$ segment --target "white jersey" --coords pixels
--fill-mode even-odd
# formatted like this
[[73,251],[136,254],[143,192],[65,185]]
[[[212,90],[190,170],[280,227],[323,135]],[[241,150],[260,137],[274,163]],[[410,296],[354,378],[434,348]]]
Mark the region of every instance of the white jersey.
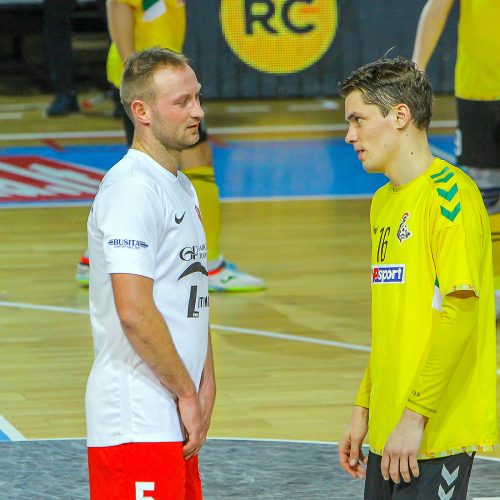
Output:
[[198,388],[207,354],[209,309],[206,241],[195,191],[188,178],[179,171],[176,177],[144,153],[132,149],[105,176],[97,194],[88,219],[88,235],[90,270],[90,309],[95,359],[88,381],[86,394],[87,446],[109,446],[130,442],[174,442],[183,440],[175,397],[162,384],[130,345],[121,327],[114,302],[110,273],[122,273],[139,275],[154,279],[154,301],[165,320],[178,353]]

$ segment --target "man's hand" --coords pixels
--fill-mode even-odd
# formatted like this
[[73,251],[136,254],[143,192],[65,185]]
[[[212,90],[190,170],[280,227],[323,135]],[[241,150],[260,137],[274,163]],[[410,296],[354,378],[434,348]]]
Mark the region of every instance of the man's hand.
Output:
[[186,434],[183,449],[184,458],[187,460],[199,452],[205,441],[206,435],[203,430],[203,420],[200,401],[198,395],[196,394],[189,396],[178,397],[178,406],[181,422],[185,429]]
[[362,443],[368,431],[368,411],[366,408],[355,406],[352,414],[351,421],[347,430],[343,437],[338,444],[339,463],[344,470],[350,475],[355,478],[364,479],[366,474],[366,469],[367,457],[364,456],[362,449]]
[[381,465],[381,473],[385,480],[393,479],[394,483],[399,484],[401,475],[406,483],[412,482],[410,472],[415,477],[419,477],[419,469],[417,459],[417,455],[421,445],[426,421],[426,417],[419,414],[408,409],[405,409],[400,420],[390,435],[385,445]]

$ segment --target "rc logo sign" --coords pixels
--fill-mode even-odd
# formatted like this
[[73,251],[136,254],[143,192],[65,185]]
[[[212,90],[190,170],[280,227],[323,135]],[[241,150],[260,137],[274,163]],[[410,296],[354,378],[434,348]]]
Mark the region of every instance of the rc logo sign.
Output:
[[337,30],[337,15],[336,0],[221,0],[221,20],[223,33],[227,42],[237,57],[250,66],[263,72],[280,74],[293,73],[305,69],[318,61],[331,45]]

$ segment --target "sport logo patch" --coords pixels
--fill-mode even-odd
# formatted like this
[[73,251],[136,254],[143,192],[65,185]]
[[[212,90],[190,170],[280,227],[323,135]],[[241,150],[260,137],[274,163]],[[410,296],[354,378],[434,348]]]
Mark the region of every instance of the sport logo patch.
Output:
[[143,249],[148,248],[148,244],[142,241],[137,240],[133,239],[111,239],[108,241],[108,245],[118,248],[139,249]]
[[406,240],[412,236],[412,234],[409,230],[406,223],[409,217],[410,217],[410,213],[406,211],[403,215],[402,220],[399,226],[397,233],[397,238],[399,241],[401,243]]
[[394,265],[380,265],[372,266],[372,277],[371,281],[372,285],[375,284],[384,284],[405,283],[405,264],[396,264]]

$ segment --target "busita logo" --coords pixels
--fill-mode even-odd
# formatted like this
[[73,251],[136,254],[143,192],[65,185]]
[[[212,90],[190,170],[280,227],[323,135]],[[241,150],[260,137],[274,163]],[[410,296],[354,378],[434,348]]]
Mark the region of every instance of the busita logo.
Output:
[[295,72],[305,69],[318,61],[331,45],[337,30],[337,13],[336,0],[221,0],[221,19],[223,34],[234,53],[244,62],[250,66],[263,72],[282,74]]

